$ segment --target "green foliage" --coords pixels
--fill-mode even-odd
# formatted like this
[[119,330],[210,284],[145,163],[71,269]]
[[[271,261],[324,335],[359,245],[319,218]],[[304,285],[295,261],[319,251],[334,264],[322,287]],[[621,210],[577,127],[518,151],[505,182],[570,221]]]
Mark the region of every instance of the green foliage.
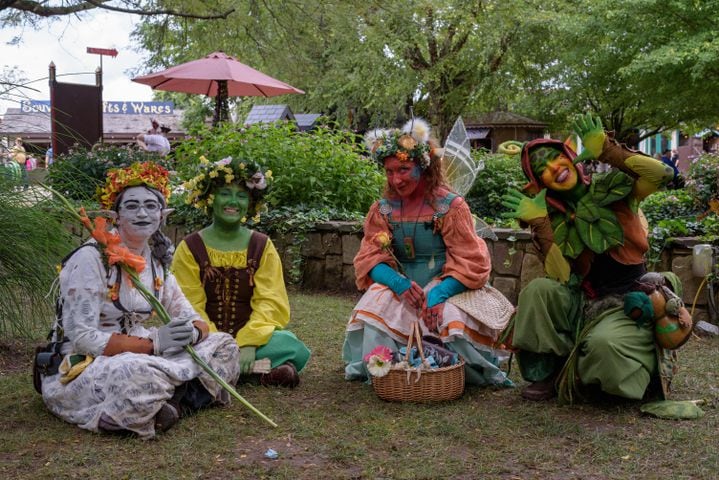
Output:
[[52,302],[46,297],[56,273],[55,267],[66,253],[72,249],[71,238],[59,215],[52,210],[45,208],[33,191],[18,192],[12,184],[0,177],[0,339],[16,336],[31,337],[37,335],[39,329],[43,329],[49,326]]
[[473,155],[482,157],[485,165],[484,169],[480,171],[474,185],[466,197],[468,203],[473,213],[479,217],[483,218],[492,224],[497,224],[500,213],[507,209],[501,204],[501,196],[511,189],[521,190],[527,180],[522,171],[518,157],[499,154],[492,154],[485,151],[474,151]]
[[213,129],[207,129],[176,147],[175,155],[180,180],[189,180],[194,165],[199,161],[201,154],[213,162],[229,156],[257,161],[272,172],[273,182],[271,191],[265,199],[270,206],[270,211],[279,207],[295,207],[301,211],[333,211],[345,217],[341,212],[358,213],[364,214],[372,203],[380,194],[384,179],[375,164],[359,154],[361,150],[354,134],[322,127],[310,133],[298,132],[291,123],[278,123],[274,125],[255,125],[239,130],[233,124],[225,124]]
[[683,221],[690,221],[695,219],[700,212],[696,207],[694,199],[686,189],[681,190],[672,190],[656,192],[648,197],[641,203],[640,207],[646,218],[651,228],[658,225],[661,220],[668,219],[679,219]]
[[89,150],[81,148],[60,156],[56,160],[50,167],[47,181],[51,186],[71,199],[85,202],[95,200],[96,189],[104,185],[107,171],[111,168],[128,166],[134,162],[150,160],[157,162],[166,167],[170,167],[170,161],[155,153],[147,152],[131,148],[105,145]]
[[706,153],[692,160],[687,176],[686,183],[686,188],[696,201],[696,207],[702,212],[708,209],[708,202],[712,199],[719,199],[719,155],[715,154]]

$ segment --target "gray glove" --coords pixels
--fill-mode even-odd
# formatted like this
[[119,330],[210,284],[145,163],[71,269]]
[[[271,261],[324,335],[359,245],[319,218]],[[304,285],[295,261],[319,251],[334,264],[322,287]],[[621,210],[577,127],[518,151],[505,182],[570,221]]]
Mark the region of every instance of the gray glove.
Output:
[[181,319],[173,319],[171,322],[158,328],[153,337],[153,342],[155,355],[160,355],[168,349],[180,348],[191,343],[193,339],[194,327],[191,322]]

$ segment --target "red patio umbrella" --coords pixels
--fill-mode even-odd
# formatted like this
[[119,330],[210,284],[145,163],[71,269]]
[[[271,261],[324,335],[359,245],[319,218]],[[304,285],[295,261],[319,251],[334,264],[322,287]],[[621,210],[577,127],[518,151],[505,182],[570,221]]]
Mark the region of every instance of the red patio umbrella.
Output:
[[159,90],[199,94],[216,97],[216,102],[214,124],[227,119],[227,97],[232,96],[258,96],[269,97],[287,94],[301,94],[305,92],[254,69],[240,62],[233,57],[221,52],[214,52],[201,59],[187,62],[167,69],[163,71],[137,77],[131,80]]

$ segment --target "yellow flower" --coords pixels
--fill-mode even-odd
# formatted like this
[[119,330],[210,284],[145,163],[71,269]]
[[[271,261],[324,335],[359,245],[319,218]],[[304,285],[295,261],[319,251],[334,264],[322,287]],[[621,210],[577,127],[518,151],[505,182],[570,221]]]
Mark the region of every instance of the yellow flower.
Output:
[[260,215],[258,212],[252,219],[254,223],[258,223],[260,220]]
[[272,178],[272,170],[267,170],[265,173],[265,177],[269,180],[273,179]]
[[374,235],[373,240],[380,248],[384,249],[389,248],[391,244],[391,240],[389,235],[387,232],[381,231]]
[[247,221],[247,217],[245,216],[243,216],[241,220],[242,223],[246,223]]
[[226,184],[230,184],[234,180],[235,176],[231,174],[227,174],[225,177],[225,180]]
[[208,164],[209,162],[209,160],[203,155],[199,157],[201,165],[202,164]]
[[214,178],[218,177],[219,174],[217,170],[214,170],[210,172],[209,175],[210,178]]
[[240,169],[245,169],[246,165],[244,163],[240,163],[239,166]]

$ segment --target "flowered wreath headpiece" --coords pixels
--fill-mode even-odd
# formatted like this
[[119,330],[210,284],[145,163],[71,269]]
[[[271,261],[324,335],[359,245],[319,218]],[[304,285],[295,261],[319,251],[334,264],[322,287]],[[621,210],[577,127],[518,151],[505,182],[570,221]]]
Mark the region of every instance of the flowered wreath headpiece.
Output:
[[247,188],[254,203],[255,209],[253,220],[256,224],[259,220],[259,213],[262,207],[259,201],[267,192],[270,184],[273,179],[271,170],[262,171],[262,167],[257,162],[227,157],[215,162],[211,162],[205,157],[201,155],[197,175],[182,185],[189,193],[185,201],[187,204],[191,204],[207,213],[211,209],[214,199],[213,190],[217,187],[234,183],[238,183]]
[[140,186],[147,186],[160,192],[167,202],[170,196],[169,179],[169,171],[155,162],[136,162],[125,168],[114,168],[109,170],[107,174],[105,187],[98,189],[97,193],[101,204],[104,209],[111,210],[114,206],[120,192],[129,187]]
[[371,153],[374,160],[381,164],[385,158],[393,156],[402,161],[416,161],[423,170],[431,164],[433,147],[430,143],[430,125],[421,118],[414,118],[406,123],[401,129],[374,129],[367,132],[365,136],[365,142]]

